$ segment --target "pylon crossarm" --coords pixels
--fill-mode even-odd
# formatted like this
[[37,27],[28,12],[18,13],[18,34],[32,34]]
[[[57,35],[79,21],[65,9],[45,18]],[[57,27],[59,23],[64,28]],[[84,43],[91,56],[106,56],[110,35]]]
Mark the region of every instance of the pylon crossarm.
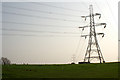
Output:
[[100,26],[104,25],[104,29],[105,28],[107,24],[105,23],[98,23],[94,25],[96,26]]
[[[96,35],[102,35],[103,38],[105,34],[103,33],[96,33]],[[81,37],[85,37],[86,40],[87,36],[91,36],[89,35],[81,35]]]
[[90,26],[84,26],[82,27],[77,27],[80,28],[85,28]]
[[99,20],[101,18],[101,14],[99,13],[95,13],[94,16],[99,16]]
[[84,27],[79,27],[77,28],[82,28],[82,30],[85,30],[83,29],[90,26],[82,26]]
[[81,35],[81,37],[85,37],[86,40],[87,36],[90,36],[88,35]]
[[[101,18],[101,14],[100,13],[96,13],[92,15],[95,16],[99,16],[99,20]],[[84,17],[86,22],[87,17],[90,17],[90,15],[88,16],[81,16],[83,19]]]
[[88,17],[90,16],[82,16],[80,17],[85,18],[85,22],[87,18]]
[[88,16],[80,16],[83,18],[90,17]]
[[105,34],[103,33],[97,33],[97,35],[102,35],[103,38]]
[[[105,23],[98,23],[94,25],[96,26],[100,26],[104,25],[104,29],[105,28],[107,24]],[[82,30],[85,30],[83,29],[91,26],[82,26],[84,27],[79,27],[77,28],[82,28]]]

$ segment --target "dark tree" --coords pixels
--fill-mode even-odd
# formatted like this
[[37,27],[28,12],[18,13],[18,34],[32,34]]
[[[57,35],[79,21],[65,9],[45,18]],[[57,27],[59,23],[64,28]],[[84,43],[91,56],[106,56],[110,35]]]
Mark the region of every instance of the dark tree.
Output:
[[9,59],[2,57],[1,59],[2,61],[3,66],[4,65],[11,64],[11,61]]

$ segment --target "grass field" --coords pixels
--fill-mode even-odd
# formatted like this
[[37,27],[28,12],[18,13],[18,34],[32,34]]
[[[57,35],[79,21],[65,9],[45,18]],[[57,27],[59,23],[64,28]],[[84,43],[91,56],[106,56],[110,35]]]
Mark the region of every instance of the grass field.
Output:
[[74,64],[70,65],[72,64],[56,65],[4,65],[2,68],[2,74],[3,72],[2,77],[5,78],[118,78],[118,64],[120,64],[120,63],[106,63],[104,64]]

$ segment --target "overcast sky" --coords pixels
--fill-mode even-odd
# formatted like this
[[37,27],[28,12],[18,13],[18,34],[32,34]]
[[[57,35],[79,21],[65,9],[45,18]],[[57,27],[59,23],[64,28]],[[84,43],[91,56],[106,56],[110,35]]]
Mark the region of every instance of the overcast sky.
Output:
[[118,2],[113,0],[96,0],[92,1],[88,0],[81,0],[78,2],[39,2],[35,3],[29,2],[6,2],[2,3],[2,21],[3,21],[2,25],[3,31],[2,40],[2,56],[7,58],[11,60],[12,63],[39,63],[43,64],[54,63],[60,64],[58,63],[66,63],[64,64],[71,62],[71,58],[73,54],[75,57],[76,62],[81,61],[83,61],[86,49],[88,44],[87,45],[88,38],[86,39],[80,37],[81,33],[84,34],[88,34],[89,32],[89,28],[87,28],[82,32],[83,31],[77,28],[80,26],[89,25],[89,17],[86,21],[79,16],[85,15],[89,15],[89,5],[91,4],[93,5],[94,13],[101,13],[101,17],[100,21],[98,17],[94,18],[96,23],[103,22],[107,23],[107,27],[103,29],[103,26],[96,27],[96,32],[104,32],[106,37],[102,38],[101,36],[97,36],[99,43],[105,61],[117,61],[118,59],[118,6]]

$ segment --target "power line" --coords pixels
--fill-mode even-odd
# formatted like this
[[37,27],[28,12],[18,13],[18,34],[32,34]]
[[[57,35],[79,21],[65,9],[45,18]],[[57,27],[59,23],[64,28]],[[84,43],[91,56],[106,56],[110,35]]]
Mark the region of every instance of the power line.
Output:
[[78,55],[77,53],[76,61],[78,61],[79,58],[81,54],[84,54],[84,51],[87,45],[87,44],[84,43],[86,42],[83,42],[80,47],[79,49],[80,50]]
[[17,24],[18,24],[31,25],[40,26],[38,27],[42,26],[51,27],[64,28],[74,28],[76,27],[65,26],[53,25],[40,24],[36,24],[28,23],[21,22],[23,23],[19,22],[15,22],[7,21],[2,21],[2,23],[6,23]]
[[[76,50],[76,56],[77,54],[76,61],[78,61],[78,58],[81,57],[79,56],[85,52],[82,50],[84,50],[86,46],[85,47],[85,42],[80,42],[82,41],[80,37],[80,40],[79,41],[78,48]],[[83,31],[82,31],[80,36],[83,34]],[[78,50],[80,50],[80,52],[78,54]],[[83,39],[83,41],[84,41],[84,40]]]
[[60,15],[73,17],[80,17],[82,16],[78,16],[70,14],[59,13],[47,11],[37,10],[30,9],[17,7],[11,6],[4,6],[2,7],[12,8],[24,10],[28,11],[32,11],[45,13],[52,14]]
[[104,18],[107,22],[108,23],[111,25],[108,26],[112,26],[114,24],[111,24],[112,23],[108,21],[103,12],[97,4],[97,2],[95,2],[96,6],[100,9],[98,10],[101,10],[102,13]]
[[[69,8],[60,7],[52,5],[41,3],[32,2],[33,4],[42,5],[46,6],[51,7],[62,9],[67,10],[78,12],[83,12],[83,11],[71,9]],[[85,10],[84,12],[86,12]]]
[[68,36],[56,35],[34,35],[22,34],[0,34],[2,36],[21,36],[32,37],[30,36],[35,37],[81,37],[79,36],[70,36],[66,35]]
[[103,18],[108,22],[106,23],[110,23],[112,25],[107,19],[106,16],[105,16],[103,11],[101,10],[96,1],[95,2],[95,3],[97,7],[101,12],[103,16]]
[[101,10],[96,1],[95,2],[95,3],[97,7],[101,12],[103,14],[103,18],[107,21],[106,22],[110,24],[109,26],[110,26],[114,25],[110,23],[112,22],[108,21],[108,20],[104,14],[105,13]]
[[33,32],[46,33],[51,33],[64,34],[80,34],[80,33],[68,32],[59,32],[47,31],[43,31],[31,30],[22,30],[14,29],[10,29],[2,28],[2,30],[7,31],[14,31],[27,32]]
[[107,0],[106,1],[106,2],[108,6],[110,11],[111,11],[112,17],[115,21],[113,22],[117,22],[113,13]]
[[[75,54],[77,54],[77,52],[78,52],[81,41],[81,36],[80,38],[76,49]],[[82,35],[83,31],[82,31],[80,35]]]
[[8,14],[17,15],[29,17],[41,18],[44,19],[48,19],[52,20],[50,19],[55,20],[65,21],[76,22],[81,22],[79,21],[73,20],[69,20],[56,18],[45,17],[32,15],[26,14],[22,14],[18,13],[10,12],[3,11],[3,13]]

